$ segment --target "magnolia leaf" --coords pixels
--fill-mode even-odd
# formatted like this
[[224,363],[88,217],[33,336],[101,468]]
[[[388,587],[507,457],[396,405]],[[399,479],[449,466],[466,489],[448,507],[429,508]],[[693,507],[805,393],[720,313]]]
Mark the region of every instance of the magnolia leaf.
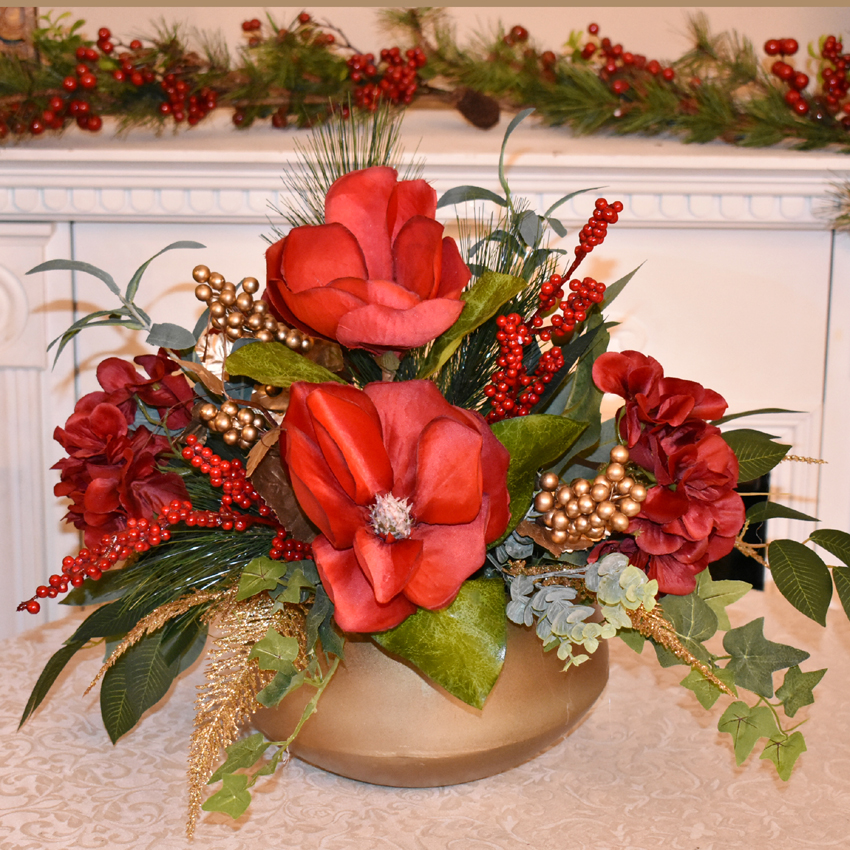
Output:
[[788,452],[792,446],[774,442],[769,435],[762,432],[750,429],[737,429],[720,434],[734,452],[739,462],[739,481],[748,481],[756,479],[767,473],[777,465]]
[[727,422],[752,415],[772,414],[791,413],[797,413],[801,412],[777,408],[762,408],[727,415],[718,419],[712,421],[711,424],[718,426]]
[[792,718],[801,707],[814,703],[813,689],[821,680],[827,671],[824,669],[803,673],[797,665],[787,670],[783,683],[776,691],[776,697],[782,701],[785,714]]
[[850,568],[844,567],[833,567],[833,578],[838,594],[846,615],[850,618]]
[[771,738],[761,755],[760,759],[768,759],[773,762],[781,779],[785,782],[789,779],[795,763],[799,756],[807,750],[803,735],[800,731],[795,731],[789,736],[775,736]]
[[228,773],[222,777],[223,785],[221,789],[206,800],[201,807],[205,811],[216,811],[225,813],[234,819],[239,818],[247,809],[251,801],[251,793],[247,790],[249,778],[246,774]]
[[441,368],[458,348],[463,338],[476,329],[493,316],[505,303],[513,298],[527,286],[527,281],[519,277],[488,271],[468,290],[461,295],[461,300],[465,302],[464,309],[455,323],[439,337],[435,340],[419,369],[418,378],[426,378]]
[[506,641],[505,597],[504,582],[500,579],[472,579],[463,584],[454,602],[446,608],[434,611],[419,609],[396,628],[371,636],[379,645],[412,663],[426,675],[453,695],[475,708],[482,708],[501,671],[504,662]]
[[504,207],[508,204],[505,199],[493,191],[483,188],[471,186],[459,186],[451,189],[444,193],[437,203],[437,209],[447,206],[478,200],[487,200]]
[[267,670],[283,671],[291,668],[293,662],[298,655],[299,645],[297,638],[282,635],[270,626],[265,636],[255,643],[248,658],[257,658],[260,669]]
[[208,781],[208,785],[220,781],[225,774],[232,774],[237,770],[251,767],[261,758],[271,743],[265,739],[264,735],[258,732],[244,739],[235,742],[228,747],[226,760],[213,774]]
[[707,569],[698,575],[696,591],[699,597],[705,601],[717,617],[719,630],[727,631],[732,627],[725,609],[729,605],[737,601],[753,588],[748,582],[729,580],[714,581]]
[[[698,668],[693,668],[683,681],[679,682],[682,686],[692,691],[704,709],[710,709],[721,695],[723,693],[715,683],[706,678]],[[714,675],[735,693],[734,676],[727,669],[716,668],[712,670]]]
[[719,731],[730,734],[733,739],[733,743],[737,764],[740,765],[752,751],[759,738],[764,737],[768,738],[779,733],[775,718],[770,708],[766,706],[760,706],[752,708],[742,701],[736,701],[729,706],[720,719],[718,726]]
[[811,534],[808,538],[838,558],[846,565],[850,568],[850,534],[841,530],[833,529],[818,529]]
[[530,504],[535,487],[538,470],[553,462],[570,448],[585,429],[585,424],[564,417],[545,414],[534,414],[528,416],[505,420],[492,424],[492,432],[510,452],[510,463],[507,476],[507,485],[510,496],[511,518],[508,527],[495,546],[510,533],[523,518]]
[[327,382],[346,383],[342,378],[278,342],[254,343],[242,346],[226,359],[225,366],[229,374],[246,376],[257,382],[283,388],[289,388],[293,382],[323,383]]
[[194,335],[189,331],[177,325],[170,323],[157,323],[152,326],[146,341],[150,345],[169,349],[182,350],[192,348],[197,344]]
[[133,275],[128,285],[125,298],[129,301],[132,302],[137,292],[139,284],[144,273],[152,261],[161,255],[168,251],[176,249],[202,249],[207,246],[193,241],[178,241],[167,246],[160,251],[140,266]]
[[729,631],[724,635],[723,646],[727,653],[732,656],[726,668],[734,673],[736,684],[766,698],[772,697],[774,692],[772,677],[774,671],[798,665],[809,657],[809,653],[790,646],[769,641],[763,635],[764,618],[761,617],[743,626]]
[[832,582],[828,567],[816,553],[798,541],[781,539],[772,541],[768,548],[768,559],[772,576],[777,587],[785,598],[796,608],[811,619],[824,626],[826,615],[832,595]]
[[284,561],[277,561],[261,555],[248,563],[241,574],[236,601],[244,600],[264,590],[274,589],[289,568],[289,563]]
[[772,518],[784,518],[817,522],[817,518],[805,514],[780,504],[766,500],[758,502],[750,507],[746,515],[747,521],[751,524],[763,522]]
[[26,705],[19,724],[19,729],[39,706],[46,696],[56,679],[76,652],[85,645],[85,641],[73,641],[68,643],[51,656],[41,673],[31,693]]
[[[686,649],[701,661],[708,662],[710,655],[702,644],[716,633],[718,626],[717,616],[707,603],[694,592],[686,596],[667,595],[661,602],[661,606],[667,619],[672,623],[680,640]],[[688,663],[668,651],[658,656],[662,666],[671,666],[670,659],[675,659],[672,663],[678,664]],[[656,649],[661,645],[656,644]]]

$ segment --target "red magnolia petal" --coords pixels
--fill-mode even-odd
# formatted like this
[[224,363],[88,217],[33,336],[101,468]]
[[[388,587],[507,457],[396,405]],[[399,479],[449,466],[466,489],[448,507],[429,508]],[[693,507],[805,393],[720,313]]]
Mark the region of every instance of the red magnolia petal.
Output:
[[341,278],[330,284],[333,289],[349,293],[359,298],[365,304],[376,304],[401,310],[410,308],[419,303],[420,299],[413,293],[391,281],[377,280],[367,280],[352,278]]
[[489,499],[485,496],[482,501],[482,510],[473,522],[465,525],[443,525],[433,526],[421,524],[414,528],[411,537],[422,541],[423,549],[419,566],[404,591],[405,596],[419,606],[433,610],[449,605],[456,596],[461,584],[483,565],[486,555],[484,536],[489,510]]
[[340,320],[336,336],[339,342],[347,347],[365,347],[399,349],[409,349],[423,345],[434,339],[452,326],[459,316],[464,306],[464,302],[445,299],[436,299],[423,302],[408,310],[396,310],[378,305],[370,305],[350,312]]
[[361,247],[353,234],[341,224],[330,224],[300,227],[292,229],[285,239],[281,259],[281,270],[286,289],[292,294],[326,286],[331,281],[341,277],[368,278],[366,262]]
[[441,276],[443,226],[432,219],[417,216],[408,221],[401,229],[393,246],[394,279],[402,286],[423,300],[435,297]]
[[128,385],[133,386],[141,382],[141,377],[134,367],[129,363],[116,357],[110,357],[101,362],[98,366],[96,372],[98,383],[108,393],[124,390]]
[[642,505],[640,517],[659,524],[667,523],[681,516],[688,510],[689,502],[687,496],[681,491],[672,491],[664,487],[653,487],[648,490],[646,501]]
[[456,243],[452,237],[444,237],[442,241],[442,272],[436,297],[442,297],[454,298],[459,297],[471,278],[471,272],[463,261]]
[[657,383],[663,376],[663,369],[655,359],[634,351],[625,351],[620,353],[606,352],[599,356],[593,365],[592,376],[598,388],[604,392],[616,394],[628,400],[633,399],[637,393],[648,394],[653,391]]
[[387,207],[397,181],[396,170],[386,167],[374,167],[347,174],[335,181],[326,195],[325,204],[325,220],[328,224],[339,223],[345,226],[354,236],[362,251],[369,273],[349,275],[367,278],[392,279],[391,241],[387,228]]
[[336,338],[339,322],[353,310],[362,309],[366,304],[354,294],[329,286],[293,293],[282,290],[282,297],[287,305],[305,326],[328,338]]
[[312,546],[317,567],[324,586],[334,604],[334,619],[341,629],[348,632],[370,633],[390,629],[397,625],[416,610],[416,606],[403,596],[398,596],[384,604],[377,602],[371,585],[360,568],[353,549],[349,548],[340,551],[334,548],[325,537],[320,535],[313,542]]
[[413,496],[412,512],[417,521],[429,524],[459,525],[472,522],[481,510],[483,487],[481,459],[482,436],[478,431],[442,416],[432,421],[423,432],[419,442],[417,464],[416,485]]
[[310,394],[305,401],[313,418],[316,436],[327,465],[349,497],[359,505],[369,505],[377,494],[390,492],[393,485],[393,471],[383,443],[380,420],[371,400],[360,392],[353,399],[343,397],[332,388],[323,386]]
[[685,540],[678,535],[666,533],[660,526],[637,517],[630,523],[630,532],[635,533],[635,539],[639,548],[650,555],[668,555],[680,549]]
[[118,480],[114,476],[93,479],[86,488],[84,498],[85,511],[99,514],[105,514],[117,510],[120,505],[119,499]]
[[696,585],[696,575],[703,571],[707,566],[707,560],[691,564],[684,563],[671,556],[651,557],[647,572],[648,578],[658,580],[659,592],[677,595],[686,595],[693,592]]
[[106,403],[95,406],[90,415],[91,428],[94,433],[104,439],[122,437],[127,434],[127,422],[124,416],[116,406]]
[[386,604],[402,592],[411,576],[418,566],[423,546],[421,541],[410,539],[397,540],[391,543],[385,542],[373,533],[371,529],[363,527],[356,532],[353,548],[359,565],[372,586],[378,604]]
[[391,244],[394,244],[400,231],[407,222],[415,216],[424,216],[431,219],[435,218],[437,199],[436,192],[425,180],[410,180],[397,182],[388,200],[387,211],[387,228]]

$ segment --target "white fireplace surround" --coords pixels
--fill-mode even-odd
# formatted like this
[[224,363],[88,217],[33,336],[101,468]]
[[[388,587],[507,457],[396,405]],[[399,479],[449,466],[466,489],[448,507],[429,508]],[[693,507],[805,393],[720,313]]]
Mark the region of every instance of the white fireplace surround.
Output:
[[[538,127],[528,120],[510,140],[506,164],[512,191],[541,213],[563,194],[587,187],[605,187],[564,204],[557,212],[570,232],[562,245],[572,252],[574,230],[587,219],[597,194],[622,201],[625,209],[604,246],[592,254],[581,271],[609,283],[647,261],[613,307],[611,318],[624,323],[614,330],[612,348],[637,348],[660,359],[668,374],[699,380],[725,394],[733,410],[783,406],[794,412],[744,419],[734,425],[764,429],[793,445],[794,454],[828,459],[828,466],[783,462],[773,477],[772,488],[788,504],[820,517],[822,525],[850,529],[850,454],[844,432],[850,417],[850,236],[830,232],[820,210],[831,185],[850,172],[850,157],[834,152],[801,152],[785,149],[749,150],[721,144],[690,146],[665,138],[575,137],[563,130]],[[58,271],[26,277],[27,270],[47,259],[72,257],[105,268],[121,286],[136,267],[170,242],[189,238],[206,243],[208,251],[174,251],[155,261],[143,282],[141,302],[156,321],[174,321],[191,327],[198,309],[191,295],[190,270],[201,261],[233,278],[264,273],[260,234],[270,233],[271,204],[282,204],[280,173],[305,133],[267,129],[238,133],[222,118],[177,136],[136,132],[125,138],[78,133],[0,148],[0,386],[4,407],[0,437],[0,513],[5,521],[0,573],[9,592],[0,617],[0,638],[59,615],[54,602],[38,618],[14,613],[16,601],[30,597],[77,541],[61,524],[62,509],[51,494],[58,475],[47,468],[62,455],[51,434],[71,413],[76,396],[95,389],[94,368],[112,352],[128,358],[142,351],[141,341],[107,328],[81,334],[52,370],[45,346],[81,314],[113,305],[107,290],[93,278]],[[424,175],[440,194],[455,185],[472,184],[499,191],[496,167],[504,126],[482,133],[452,112],[412,111],[404,121],[405,151],[425,161]],[[802,536],[801,523],[774,521],[770,534]],[[440,210],[450,226],[456,211]]]

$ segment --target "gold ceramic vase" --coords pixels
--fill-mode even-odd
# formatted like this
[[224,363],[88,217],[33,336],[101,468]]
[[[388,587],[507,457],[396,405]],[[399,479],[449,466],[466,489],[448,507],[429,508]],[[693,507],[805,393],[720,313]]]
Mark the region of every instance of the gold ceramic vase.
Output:
[[[315,766],[346,777],[380,785],[403,787],[428,787],[462,783],[493,775],[525,762],[564,736],[586,713],[604,689],[608,675],[608,645],[604,640],[589,661],[565,673],[554,651],[545,654],[534,630],[509,624],[504,667],[482,710],[474,709],[454,697],[413,668],[365,638],[348,639],[344,659],[320,700],[317,713],[307,721],[291,749],[294,755]],[[276,709],[264,709],[255,714],[254,725],[272,740],[285,740],[294,728],[313,690],[303,687],[284,699]]]

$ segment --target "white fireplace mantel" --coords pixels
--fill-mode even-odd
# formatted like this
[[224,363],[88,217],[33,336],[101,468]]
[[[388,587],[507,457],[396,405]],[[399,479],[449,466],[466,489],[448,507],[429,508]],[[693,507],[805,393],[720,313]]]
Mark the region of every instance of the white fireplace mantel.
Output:
[[[505,162],[512,191],[540,213],[564,194],[588,187],[604,187],[569,201],[557,213],[571,232],[587,219],[598,194],[624,202],[621,220],[581,270],[609,283],[647,261],[613,307],[611,318],[623,322],[613,333],[614,348],[638,348],[660,359],[668,374],[699,380],[725,394],[732,410],[782,406],[798,412],[742,420],[741,425],[762,428],[793,444],[795,454],[828,458],[829,466],[781,463],[771,485],[789,504],[819,516],[825,525],[850,529],[850,462],[843,429],[850,416],[850,236],[830,232],[821,211],[831,185],[850,173],[850,157],[838,153],[743,149],[724,144],[686,145],[667,138],[575,137],[563,130],[538,127],[530,119],[511,136]],[[8,518],[2,574],[16,598],[26,598],[53,570],[74,541],[58,530],[62,510],[54,504],[51,464],[62,455],[50,435],[71,413],[75,397],[95,389],[94,368],[109,353],[129,357],[140,352],[139,342],[108,328],[82,335],[53,371],[43,349],[80,314],[112,305],[103,284],[87,276],[56,272],[26,277],[27,270],[46,259],[72,256],[109,270],[119,283],[169,242],[190,238],[208,245],[207,252],[172,252],[155,261],[142,286],[142,304],[155,320],[193,324],[198,302],[192,300],[189,270],[202,261],[232,277],[263,274],[261,233],[270,233],[271,207],[285,203],[280,174],[307,133],[259,128],[239,133],[222,117],[177,135],[136,131],[124,138],[78,132],[0,147],[0,389],[5,407],[0,433],[0,466],[3,472],[0,513]],[[491,131],[474,130],[452,111],[410,111],[402,133],[406,157],[425,160],[424,176],[441,192],[468,183],[500,191],[496,168],[506,121]],[[5,609],[0,616],[0,637],[21,629],[21,617]],[[770,533],[801,532],[778,523]],[[445,222],[454,221],[455,210],[442,209]],[[571,254],[574,240],[569,234],[562,244]]]

